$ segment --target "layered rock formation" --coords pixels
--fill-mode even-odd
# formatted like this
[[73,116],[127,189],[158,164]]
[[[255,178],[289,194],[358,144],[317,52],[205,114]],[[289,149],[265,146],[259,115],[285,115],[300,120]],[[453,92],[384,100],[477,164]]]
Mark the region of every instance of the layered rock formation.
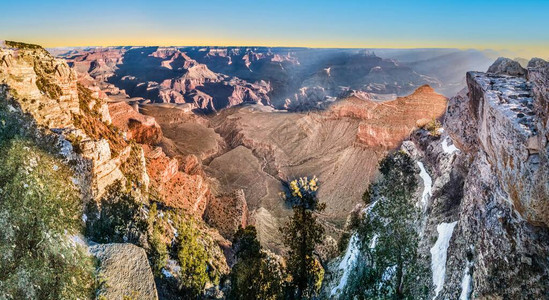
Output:
[[[62,60],[55,59],[40,46],[8,42],[0,50],[0,93],[9,113],[26,122],[20,132],[36,127],[36,132],[28,136],[33,142],[51,148],[52,153],[60,155],[73,170],[76,178],[72,179],[82,192],[82,203],[88,210],[81,218],[91,228],[86,216],[92,208],[101,211],[103,205],[119,205],[110,216],[98,218],[94,223],[107,222],[94,227],[98,235],[105,234],[105,240],[116,239],[118,235],[126,237],[123,230],[130,230],[141,238],[131,241],[151,251],[147,238],[151,229],[145,220],[158,221],[162,216],[150,216],[150,200],[162,202],[160,207],[168,212],[182,213],[184,218],[194,219],[201,232],[201,238],[209,256],[208,264],[219,276],[228,272],[227,264],[221,248],[228,249],[231,245],[216,230],[209,227],[201,220],[204,211],[213,198],[198,157],[192,154],[181,155],[177,158],[167,157],[161,149],[153,147],[163,142],[174,143],[163,137],[162,131],[153,117],[140,114],[137,106],[133,107],[124,101],[112,101],[107,97],[102,98],[79,83],[77,73]],[[153,276],[144,249],[128,244],[111,245],[93,245],[89,250],[99,258],[101,272],[107,276],[100,293],[108,298],[131,297],[141,299],[158,299]],[[171,226],[171,240],[167,242],[170,247],[176,235],[176,229]],[[109,203],[111,195],[115,202],[126,201],[130,203]],[[246,212],[239,216],[245,222]],[[135,211],[130,211],[133,205],[138,205]],[[120,222],[116,226],[108,222]]]
[[49,53],[40,47],[36,48],[28,48],[19,45],[9,48],[9,43],[7,48],[0,48],[0,55],[4,63],[0,69],[0,80],[4,86],[8,86],[10,91],[24,112],[30,114],[39,126],[62,132],[65,138],[72,141],[72,145],[66,141],[64,148],[67,150],[61,153],[69,159],[77,161],[81,169],[91,168],[91,173],[79,172],[81,187],[87,199],[99,197],[104,193],[105,187],[119,180],[124,180],[124,176],[120,170],[120,166],[127,157],[129,150],[124,141],[107,124],[110,120],[106,103],[92,97],[86,89],[77,86],[77,77],[75,71],[70,69],[65,61],[53,58]]
[[133,107],[124,101],[119,101],[115,102],[109,102],[108,105],[109,113],[112,119],[112,124],[127,134],[125,139],[134,140],[138,143],[143,144],[155,145],[161,141],[163,136],[161,128],[153,117],[146,116],[141,114]]
[[204,211],[212,196],[205,178],[200,175],[191,175],[179,171],[179,163],[177,159],[167,157],[160,147],[152,149],[145,147],[145,156],[147,160],[147,173],[152,177],[151,185],[157,198],[168,206],[176,208],[184,209],[190,214],[200,217],[203,215]]
[[96,91],[120,99],[128,98],[145,99],[155,102],[166,103],[192,103],[196,108],[209,112],[244,102],[269,103],[268,94],[270,90],[269,84],[264,82],[250,83],[244,80],[213,72],[204,64],[198,63],[177,48],[150,47],[148,48],[98,48],[74,53],[62,54],[78,72],[80,81]]

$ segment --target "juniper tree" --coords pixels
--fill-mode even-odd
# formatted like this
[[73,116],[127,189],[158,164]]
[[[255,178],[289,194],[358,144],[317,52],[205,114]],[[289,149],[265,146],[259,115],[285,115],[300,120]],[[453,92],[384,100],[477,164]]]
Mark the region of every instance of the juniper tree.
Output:
[[204,246],[198,241],[198,232],[192,221],[183,221],[180,225],[178,229],[177,243],[178,247],[177,256],[181,269],[180,275],[181,283],[181,293],[188,299],[199,299],[208,280],[207,265],[208,267],[208,256]]

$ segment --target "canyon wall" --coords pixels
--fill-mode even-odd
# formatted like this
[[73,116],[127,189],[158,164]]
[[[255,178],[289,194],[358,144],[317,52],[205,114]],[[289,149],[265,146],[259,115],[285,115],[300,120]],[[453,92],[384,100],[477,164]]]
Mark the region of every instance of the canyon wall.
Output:
[[[443,124],[442,134],[438,136],[424,130],[418,130],[402,145],[401,150],[409,154],[417,165],[418,187],[410,204],[420,207],[421,214],[416,223],[419,238],[417,258],[428,270],[416,279],[416,285],[429,287],[428,296],[434,299],[545,299],[549,292],[549,279],[547,257],[549,253],[549,232],[547,218],[549,168],[547,135],[548,63],[534,59],[527,70],[520,70],[509,60],[499,59],[489,73],[467,72],[467,89],[450,99]],[[327,297],[337,298],[347,285],[346,268],[357,268],[356,259],[347,261],[338,259],[332,267],[332,275],[327,283]],[[365,253],[358,249],[355,242],[351,241],[347,251],[359,256]]]

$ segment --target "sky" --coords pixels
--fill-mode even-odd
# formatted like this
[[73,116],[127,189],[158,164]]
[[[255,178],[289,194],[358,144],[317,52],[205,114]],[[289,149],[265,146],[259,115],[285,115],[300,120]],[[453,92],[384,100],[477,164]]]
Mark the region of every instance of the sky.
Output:
[[0,40],[13,40],[38,44],[48,47],[84,46],[146,45],[179,46],[205,45],[236,46],[289,46],[343,48],[466,48],[501,50],[508,50],[526,57],[533,56],[549,58],[549,0],[496,1],[488,0],[406,0],[317,0],[313,1],[215,0],[190,1],[182,0],[145,1],[141,0],[124,1],[104,0],[84,1],[70,0],[0,0]]

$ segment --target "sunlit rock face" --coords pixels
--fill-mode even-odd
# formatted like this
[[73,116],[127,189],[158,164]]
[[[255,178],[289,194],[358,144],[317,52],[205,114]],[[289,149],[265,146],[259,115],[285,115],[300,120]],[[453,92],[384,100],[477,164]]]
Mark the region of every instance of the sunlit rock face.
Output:
[[[75,161],[80,184],[86,199],[99,198],[105,191],[106,187],[117,181],[124,181],[124,177],[120,169],[121,164],[127,159],[129,150],[122,138],[113,136],[107,125],[111,121],[106,103],[100,99],[92,98],[77,85],[77,76],[74,70],[70,68],[64,60],[54,58],[41,47],[29,48],[22,46],[13,48],[7,47],[0,48],[1,63],[0,68],[0,81],[25,113],[29,113],[37,124],[56,133],[61,133],[64,138],[72,138],[78,140],[78,145],[68,145],[68,151],[61,153],[68,158]],[[105,139],[105,135],[117,140]]]
[[9,48],[0,48],[0,82],[10,87],[11,90],[16,92],[23,110],[31,114],[38,124],[52,128],[60,128],[72,125],[72,114],[80,113],[78,98],[75,73],[64,60],[54,58],[46,51],[42,49],[32,50]]

